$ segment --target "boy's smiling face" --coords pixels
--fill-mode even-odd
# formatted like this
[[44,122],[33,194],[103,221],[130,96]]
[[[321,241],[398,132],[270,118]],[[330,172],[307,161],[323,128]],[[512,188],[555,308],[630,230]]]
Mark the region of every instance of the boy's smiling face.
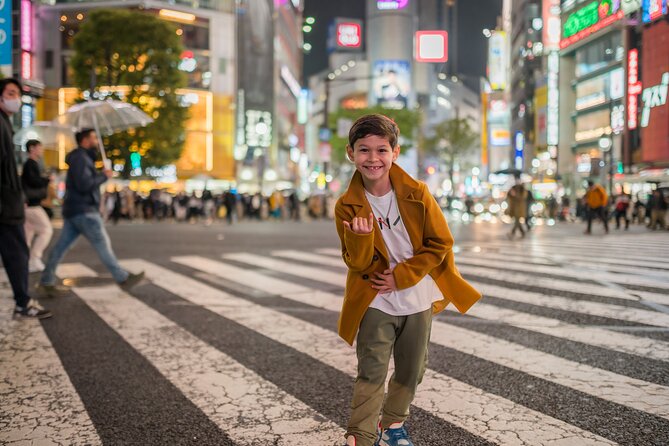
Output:
[[366,183],[372,184],[389,179],[389,172],[393,162],[397,159],[400,151],[399,145],[393,148],[386,137],[374,135],[368,135],[355,141],[353,149],[347,145],[347,151],[349,159],[353,161],[357,169],[362,175]]

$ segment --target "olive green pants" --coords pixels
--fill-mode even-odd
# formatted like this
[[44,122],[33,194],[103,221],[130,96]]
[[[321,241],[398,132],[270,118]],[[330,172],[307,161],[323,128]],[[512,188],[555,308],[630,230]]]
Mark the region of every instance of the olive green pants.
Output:
[[[356,446],[372,446],[377,438],[376,432],[380,413],[382,411],[381,424],[384,429],[397,422],[402,422],[409,416],[409,408],[426,369],[432,317],[432,309],[407,316],[393,316],[376,309],[370,308],[366,312],[360,326],[357,338],[358,375],[355,381],[351,408],[352,410],[346,436],[353,435],[356,439]],[[388,392],[384,403],[385,384],[391,353],[393,354],[395,369],[388,386]]]

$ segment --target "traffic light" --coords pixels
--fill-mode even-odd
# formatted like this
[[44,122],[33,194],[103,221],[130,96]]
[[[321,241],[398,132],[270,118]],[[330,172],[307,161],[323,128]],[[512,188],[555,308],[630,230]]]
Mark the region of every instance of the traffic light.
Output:
[[130,159],[131,167],[133,170],[137,169],[141,169],[141,156],[139,152],[132,152],[130,155]]

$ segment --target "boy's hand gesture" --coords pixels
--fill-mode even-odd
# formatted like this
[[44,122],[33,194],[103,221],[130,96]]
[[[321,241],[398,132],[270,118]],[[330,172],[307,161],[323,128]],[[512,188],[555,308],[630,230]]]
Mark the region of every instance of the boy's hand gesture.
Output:
[[380,294],[386,294],[396,290],[397,289],[394,277],[392,273],[392,269],[387,269],[382,273],[375,272],[376,278],[369,279],[373,283],[372,288],[377,289]]
[[364,218],[360,217],[354,217],[351,223],[344,221],[342,222],[345,228],[348,229],[357,234],[366,234],[371,233],[373,229],[374,219],[373,213],[370,212],[369,219]]

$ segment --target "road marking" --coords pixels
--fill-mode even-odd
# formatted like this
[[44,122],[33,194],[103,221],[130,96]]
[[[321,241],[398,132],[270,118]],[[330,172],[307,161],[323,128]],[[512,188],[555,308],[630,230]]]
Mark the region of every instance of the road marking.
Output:
[[[669,388],[650,383],[568,360],[506,341],[441,322],[435,320],[433,324],[431,341],[437,344],[479,357],[498,364],[507,367],[616,403],[624,405],[669,419]],[[247,253],[225,256],[246,261],[252,264],[297,275],[305,274],[302,266]],[[183,262],[175,258],[178,263],[190,264],[195,268],[217,275],[226,268],[219,262],[204,258],[196,259],[190,258]],[[262,280],[262,274],[257,277],[246,285],[256,288]],[[592,383],[600,383],[598,387],[593,387]],[[226,279],[236,281],[235,276]]]
[[[250,445],[263,444],[289,445],[294,444],[331,444],[343,438],[344,430],[306,405],[220,351],[199,339],[147,305],[123,293],[119,296],[118,286],[75,288],[74,292],[130,345],[148,360],[191,401],[238,444]],[[217,306],[226,305],[220,299]]]
[[[589,432],[461,382],[428,369],[417,395],[414,404],[447,421],[491,441],[503,444],[557,444],[561,441],[582,444],[613,444],[612,442]],[[148,277],[155,280],[155,284],[194,303],[235,321],[274,340],[310,356],[351,376],[356,374],[355,353],[331,331],[233,296],[184,276],[142,260],[121,262],[126,266],[145,270]],[[221,263],[205,258],[194,259],[191,255],[188,259],[174,258],[177,263],[188,264],[197,269],[203,265]],[[253,281],[254,287],[260,283]]]

